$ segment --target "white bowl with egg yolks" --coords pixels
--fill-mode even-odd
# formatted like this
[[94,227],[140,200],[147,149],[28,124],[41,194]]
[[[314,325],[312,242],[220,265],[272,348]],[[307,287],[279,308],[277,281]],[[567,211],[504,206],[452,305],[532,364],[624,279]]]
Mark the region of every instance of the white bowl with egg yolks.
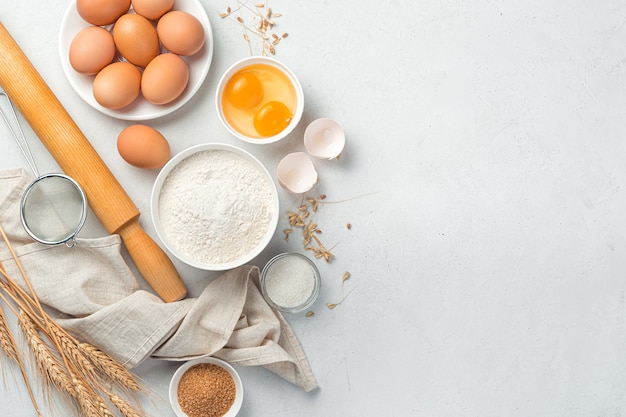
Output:
[[[273,58],[262,56],[243,58],[231,66],[223,75],[218,84],[216,95],[216,105],[219,118],[226,129],[234,136],[246,142],[256,144],[266,144],[278,141],[292,132],[299,122],[302,116],[304,108],[304,95],[300,82],[293,72],[284,64]],[[241,88],[233,87],[233,83],[243,73],[253,74],[252,79],[253,83],[245,83]]]

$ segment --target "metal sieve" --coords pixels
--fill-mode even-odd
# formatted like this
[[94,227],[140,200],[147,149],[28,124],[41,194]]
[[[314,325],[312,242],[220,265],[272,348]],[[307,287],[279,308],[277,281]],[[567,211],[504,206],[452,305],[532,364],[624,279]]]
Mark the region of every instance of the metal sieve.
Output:
[[38,242],[49,245],[55,245],[64,243],[67,247],[73,247],[76,243],[75,237],[84,224],[87,212],[87,201],[85,193],[77,182],[69,176],[59,173],[39,174],[31,152],[11,101],[5,91],[0,88],[0,97],[4,97],[6,103],[0,106],[0,113],[36,178],[26,189],[22,197],[20,207],[20,215],[22,223],[27,233]]

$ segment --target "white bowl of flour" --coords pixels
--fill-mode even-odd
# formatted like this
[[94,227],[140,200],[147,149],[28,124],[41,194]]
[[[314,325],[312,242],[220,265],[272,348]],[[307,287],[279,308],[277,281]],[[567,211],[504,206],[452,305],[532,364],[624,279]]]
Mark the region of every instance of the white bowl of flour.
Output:
[[193,146],[174,156],[160,171],[153,187],[151,198],[151,214],[157,234],[168,250],[181,261],[199,269],[217,271],[232,269],[247,263],[261,253],[275,233],[279,214],[279,201],[276,186],[266,168],[250,153],[231,145],[211,143]]

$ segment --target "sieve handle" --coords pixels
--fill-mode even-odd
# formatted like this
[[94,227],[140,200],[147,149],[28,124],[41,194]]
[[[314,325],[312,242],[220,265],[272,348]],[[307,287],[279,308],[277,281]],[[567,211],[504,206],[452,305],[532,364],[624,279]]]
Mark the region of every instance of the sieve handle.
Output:
[[95,150],[41,76],[1,22],[0,24],[0,83],[15,105],[65,173],[76,180],[84,190],[92,210],[109,233],[119,233],[126,245],[128,252],[146,281],[165,302],[174,301],[184,297],[186,293],[185,286],[172,263],[164,252],[139,226],[139,211]]

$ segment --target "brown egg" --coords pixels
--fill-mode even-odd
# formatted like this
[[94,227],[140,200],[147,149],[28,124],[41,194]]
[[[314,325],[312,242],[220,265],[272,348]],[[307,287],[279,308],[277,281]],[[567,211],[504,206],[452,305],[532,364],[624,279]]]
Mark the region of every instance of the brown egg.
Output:
[[165,48],[174,53],[180,55],[188,56],[197,53],[204,46],[205,36],[204,29],[200,21],[192,15],[183,11],[171,11],[162,16],[158,23],[157,28],[158,36]]
[[132,0],[132,5],[135,12],[151,20],[157,20],[171,9],[175,0]]
[[179,97],[186,87],[189,79],[189,70],[187,64],[182,58],[175,54],[170,53],[166,53],[158,56],[152,60],[144,70],[141,81],[141,90],[145,99],[154,104],[160,105],[169,103]]
[[138,96],[140,92],[141,80],[141,74],[138,68],[133,64],[126,62],[114,62],[101,70],[96,76],[93,83],[93,94],[96,101],[104,107],[111,109],[120,109],[132,103]]
[[69,48],[69,61],[74,70],[83,74],[95,74],[107,65],[111,63],[115,55],[115,46],[113,38],[110,32],[99,26],[90,26],[83,29],[73,38]]
[[125,14],[116,21],[113,30],[113,35],[116,46],[123,57],[130,62],[139,66],[144,67],[155,57],[160,53],[159,40],[155,28],[145,17],[135,14]]
[[128,12],[132,0],[77,0],[76,5],[77,11],[82,18],[89,23],[98,26],[105,26],[114,23],[119,17]]
[[126,162],[139,168],[148,169],[154,169],[162,167],[169,159],[170,155],[170,148],[168,143],[164,136],[154,128],[144,125],[131,125],[124,129],[119,135],[117,141],[117,148],[120,155]]

